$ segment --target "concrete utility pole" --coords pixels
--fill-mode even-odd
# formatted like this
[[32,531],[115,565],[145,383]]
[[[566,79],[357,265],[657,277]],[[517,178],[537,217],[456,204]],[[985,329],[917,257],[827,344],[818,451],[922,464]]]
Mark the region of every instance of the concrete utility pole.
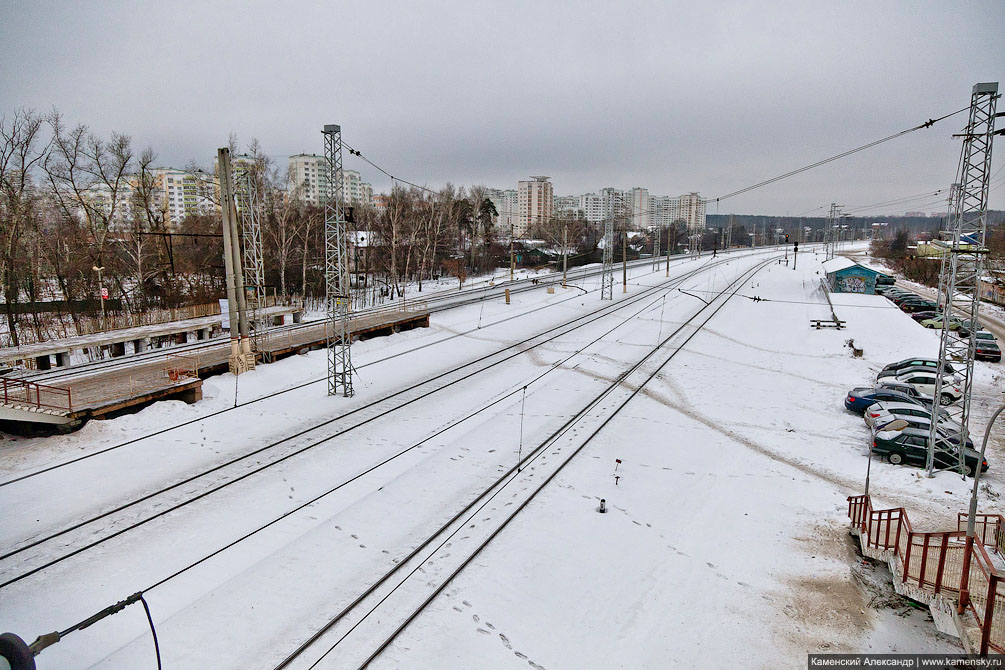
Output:
[[236,275],[239,271],[236,266],[234,248],[237,243],[231,219],[234,215],[232,185],[230,177],[230,157],[228,148],[219,148],[217,161],[222,219],[226,289],[228,303],[231,352],[228,358],[228,366],[231,373],[238,375],[248,370],[247,357],[243,356],[239,321],[240,305],[237,292]]
[[[231,246],[231,251],[233,255],[235,288],[238,304],[238,315],[240,334],[241,354],[251,354],[250,331],[247,315],[247,296],[245,288],[237,208],[234,196],[236,191],[229,149],[226,156],[227,169],[225,175],[228,185],[228,195],[227,204],[230,208]],[[248,364],[249,369],[255,366]]]
[[99,300],[101,309],[101,327],[103,331],[107,330],[105,302],[106,298],[106,291],[103,284],[102,277],[102,273],[105,268],[102,266],[100,267],[95,265],[91,268],[98,273]]
[[563,224],[563,274],[562,285],[564,289],[567,284],[567,271],[568,249],[568,243],[567,239],[568,229],[568,221],[566,220]]
[[655,228],[654,246],[653,253],[653,270],[658,270],[661,244],[661,230],[658,224]]
[[341,393],[345,398],[354,395],[352,380],[350,316],[351,304],[348,265],[348,234],[345,215],[341,130],[340,125],[328,124],[323,127],[325,154],[329,177],[324,199],[325,235],[325,296],[328,339],[328,396]]
[[623,250],[623,293],[627,293],[627,240],[628,242],[627,233],[627,226],[626,222],[623,226],[622,244]]
[[514,242],[514,226],[511,214],[510,221],[510,247],[509,251],[510,259],[510,281],[514,281],[515,267]]
[[[942,269],[947,276],[940,278],[940,289],[944,288],[946,294],[942,297],[944,326],[941,330],[939,360],[933,397],[933,412],[943,400],[944,375],[950,362],[961,379],[958,384],[963,397],[951,407],[945,407],[951,417],[961,425],[960,439],[965,441],[968,437],[981,284],[986,254],[987,211],[998,83],[977,83],[973,88],[968,124],[964,133],[957,136],[964,139],[953,216],[948,228],[940,234],[941,239],[935,241],[949,257]],[[959,449],[943,434],[938,431],[938,422],[932,422],[929,436],[927,470],[930,477],[937,467],[935,454],[942,453],[946,461],[955,461],[962,475],[966,468],[963,449]],[[970,322],[969,338],[951,336],[948,322],[955,314]]]

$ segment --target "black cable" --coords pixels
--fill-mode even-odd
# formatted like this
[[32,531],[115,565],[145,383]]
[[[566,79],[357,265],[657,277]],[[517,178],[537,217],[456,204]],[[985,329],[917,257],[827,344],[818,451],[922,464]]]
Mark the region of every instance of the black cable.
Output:
[[936,123],[970,109],[969,105],[956,111],[934,119],[930,119],[914,127],[906,129],[883,138],[813,163],[771,178],[758,183],[726,194],[715,198],[716,201],[724,200],[728,198],[748,192],[820,166],[840,159],[924,128],[929,128]]
[[[324,381],[325,378],[319,378],[261,396],[234,406],[228,407],[149,433],[131,439],[66,461],[49,466],[33,472],[0,482],[0,488],[12,484],[124,447],[225,413],[240,408]],[[361,368],[383,362],[472,333],[477,329],[452,334],[437,341],[428,343],[361,365]],[[492,326],[525,316],[559,303],[551,303],[491,323],[486,326]],[[441,309],[450,309],[470,304],[466,303],[451,303]],[[538,287],[529,285],[515,290],[532,290]],[[303,327],[312,327],[318,324],[303,324]],[[478,290],[486,292],[489,286]],[[446,295],[442,298],[449,298],[453,295]],[[430,311],[442,311],[440,309]]]
[[162,670],[162,665],[159,644],[154,624],[148,603],[141,594],[139,600],[142,603],[150,628],[153,640],[158,670]]
[[[45,537],[0,555],[1,560],[23,552],[31,548],[164,493],[288,441],[409,391],[430,382],[526,343],[546,333],[561,329],[591,316],[590,322],[600,317],[596,315],[612,307],[622,308],[618,302],[597,310],[592,314],[578,317],[495,352],[386,396],[370,404],[361,406],[333,418],[240,456],[112,509],[84,520]],[[232,479],[217,485],[193,497],[161,510],[157,513],[134,523],[1,583],[0,588],[10,585],[154,520],[287,460],[426,397],[429,394],[412,399],[368,418],[357,424],[299,448],[270,462],[252,469]],[[481,368],[435,390],[442,390],[477,374],[488,368]],[[526,352],[522,349],[486,367],[491,367]],[[560,337],[563,333],[559,333],[528,349]]]

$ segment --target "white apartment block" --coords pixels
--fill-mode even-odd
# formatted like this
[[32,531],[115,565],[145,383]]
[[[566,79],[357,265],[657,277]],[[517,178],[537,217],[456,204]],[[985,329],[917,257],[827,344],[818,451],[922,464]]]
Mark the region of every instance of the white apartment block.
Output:
[[679,198],[668,196],[650,196],[651,218],[651,225],[657,227],[670,227],[679,217]]
[[486,197],[492,202],[496,209],[498,215],[495,219],[494,224],[499,234],[504,236],[508,236],[511,229],[515,229],[518,217],[518,192],[514,189],[501,190],[495,189],[489,189],[487,193]]
[[159,209],[163,212],[165,221],[176,225],[188,216],[207,214],[217,210],[213,197],[215,185],[214,177],[199,170],[193,172],[171,168],[159,168],[152,171],[154,177],[158,195],[155,199]]
[[554,213],[554,202],[553,185],[548,181],[549,177],[545,176],[532,176],[530,180],[519,181],[517,190],[518,196],[518,218],[514,227],[515,234],[519,236],[526,236],[534,224],[550,220]]
[[587,193],[579,197],[579,207],[588,223],[599,223],[603,221],[604,217],[604,207],[603,198],[599,195],[595,193]]
[[[290,185],[289,192],[292,197],[299,196],[304,202],[316,206],[322,206],[330,181],[327,162],[324,157],[314,154],[301,154],[288,157]],[[354,170],[343,169],[343,191],[347,205],[360,206],[373,206],[374,202],[373,188],[369,183],[362,181],[360,173]]]
[[689,231],[694,232],[704,231],[706,226],[706,200],[700,197],[699,193],[695,192],[679,196],[679,218],[685,222]]
[[553,209],[556,214],[561,213],[573,216],[578,216],[581,210],[580,205],[581,196],[555,196]]

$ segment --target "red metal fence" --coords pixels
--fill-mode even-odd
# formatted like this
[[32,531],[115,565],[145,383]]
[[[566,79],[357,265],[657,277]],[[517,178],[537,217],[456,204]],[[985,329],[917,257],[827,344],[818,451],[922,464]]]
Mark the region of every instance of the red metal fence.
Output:
[[[1002,584],[1002,575],[995,567],[985,545],[991,547],[992,553],[999,553],[1003,544],[1002,535],[1003,519],[1001,515],[982,514],[977,516],[976,534],[968,566],[969,579],[964,581],[966,514],[959,514],[957,531],[915,533],[903,508],[873,510],[869,496],[849,496],[849,516],[854,526],[860,529],[868,547],[892,551],[900,561],[902,582],[930,592],[957,599],[959,611],[971,610],[981,628],[980,654],[986,654],[990,648],[999,653],[1005,652],[1005,588]],[[960,592],[964,587],[968,591],[960,603]]]
[[50,409],[68,413],[72,411],[72,401],[70,389],[46,385],[28,381],[0,376],[0,390],[4,404],[25,406],[40,409]]

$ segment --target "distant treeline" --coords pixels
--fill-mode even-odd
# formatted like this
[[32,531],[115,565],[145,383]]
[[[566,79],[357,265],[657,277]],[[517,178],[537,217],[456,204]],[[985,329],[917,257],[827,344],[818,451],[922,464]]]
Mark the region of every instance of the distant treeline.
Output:
[[[786,231],[794,231],[802,227],[809,227],[815,230],[822,229],[827,225],[827,216],[804,217],[784,216],[764,216],[740,214],[707,214],[706,225],[711,228],[727,227],[731,218],[734,224],[750,230],[755,228],[759,230],[765,225],[769,230],[781,228]],[[941,228],[945,222],[945,217],[871,215],[869,216],[851,216],[844,220],[853,230],[861,230],[871,227],[873,223],[888,222],[887,230],[905,230],[915,235],[924,232],[933,232]],[[992,226],[1005,221],[1005,210],[988,210],[988,225]]]

